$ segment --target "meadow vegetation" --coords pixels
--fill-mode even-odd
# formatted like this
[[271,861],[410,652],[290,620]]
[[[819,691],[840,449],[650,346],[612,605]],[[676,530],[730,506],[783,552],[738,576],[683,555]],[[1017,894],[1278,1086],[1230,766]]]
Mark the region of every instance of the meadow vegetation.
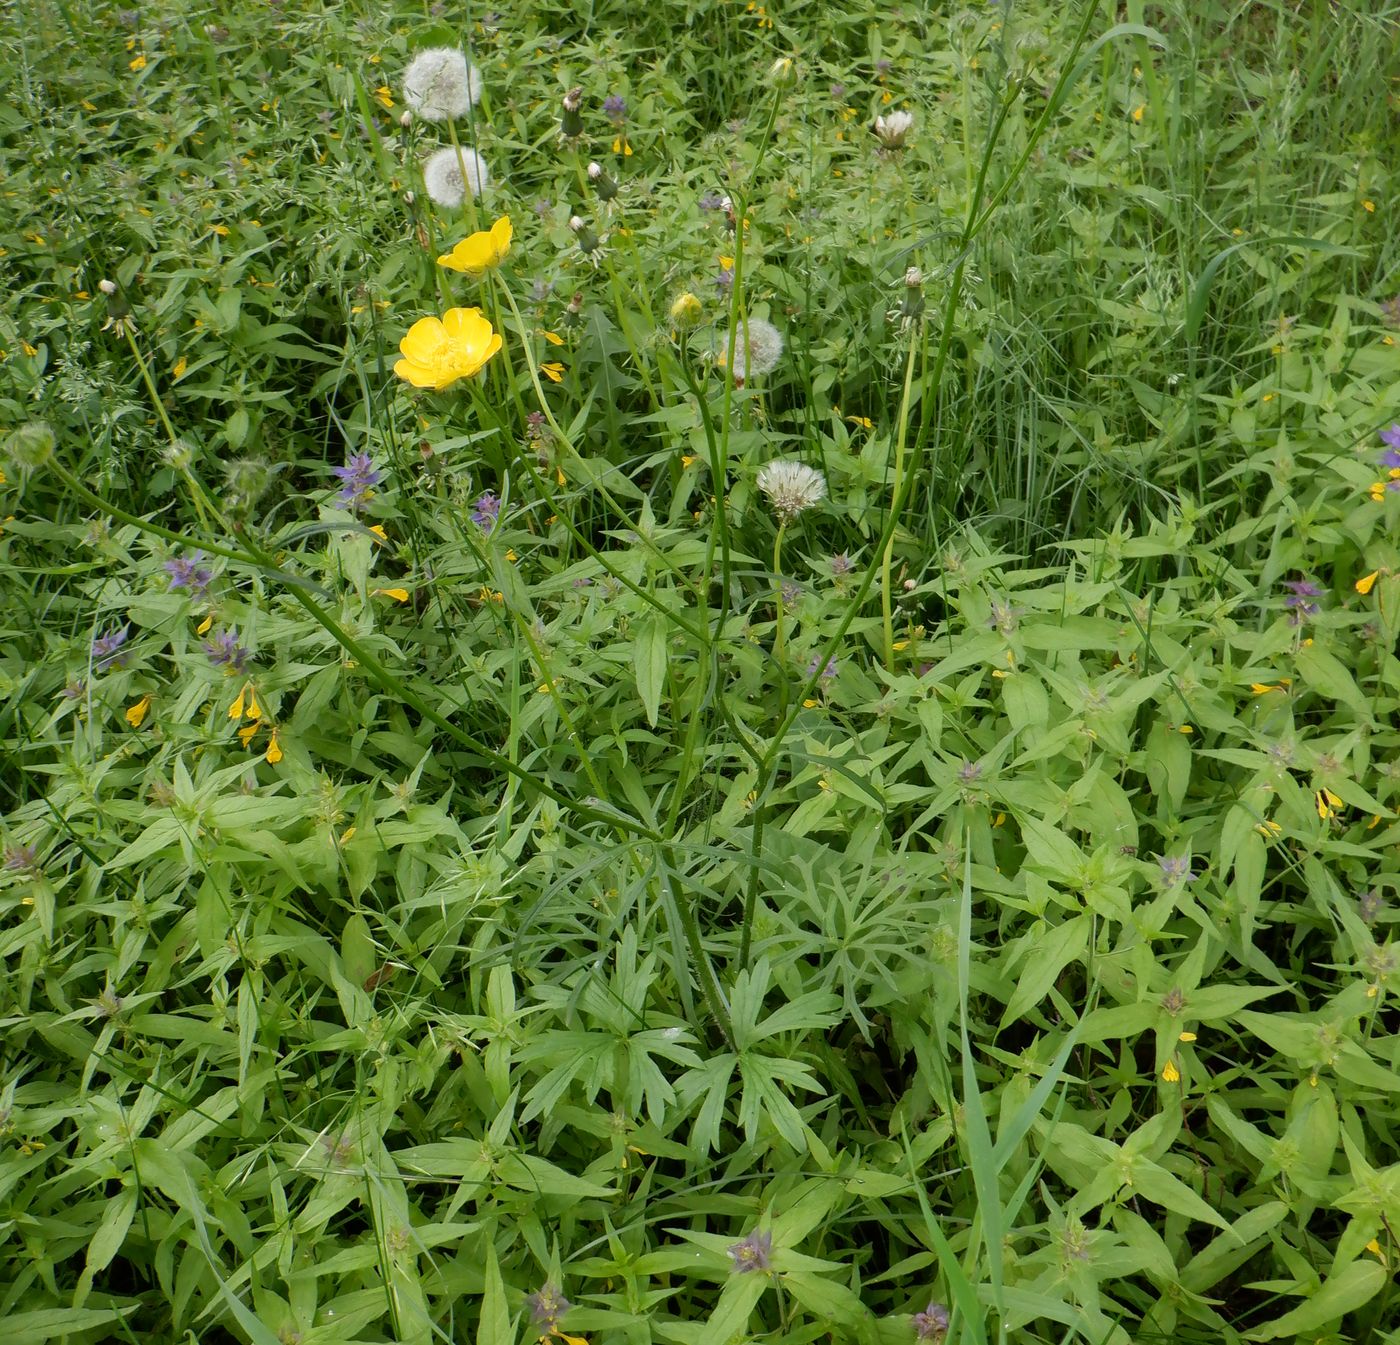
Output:
[[1400,191],[1400,12],[1389,0],[810,4],[732,0],[522,0],[514,6],[35,1],[0,12],[4,145],[0,328],[0,1317],[5,1341],[635,1345],[1400,1342],[1400,718]]

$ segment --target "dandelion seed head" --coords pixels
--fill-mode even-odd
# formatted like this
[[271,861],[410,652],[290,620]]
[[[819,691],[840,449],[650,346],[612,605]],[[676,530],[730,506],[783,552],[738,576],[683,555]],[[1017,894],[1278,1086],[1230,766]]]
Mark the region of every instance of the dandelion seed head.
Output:
[[727,334],[720,350],[720,362],[735,376],[746,381],[753,377],[769,374],[777,365],[784,351],[784,338],[777,328],[764,319],[750,318],[740,322],[736,336],[737,345],[740,355],[738,359],[731,358]]
[[826,496],[826,483],[821,473],[804,463],[785,460],[777,460],[765,464],[759,470],[756,483],[782,521],[790,521],[807,509],[819,503]]
[[454,147],[446,147],[435,152],[423,163],[424,184],[430,198],[439,205],[449,209],[459,207],[469,191],[473,198],[478,197],[490,181],[490,172],[483,158],[473,149],[463,146],[460,151]]
[[409,64],[404,74],[403,91],[405,101],[413,112],[426,121],[439,122],[462,118],[480,98],[482,85],[480,71],[470,65],[462,50],[448,47],[432,47],[419,52]]

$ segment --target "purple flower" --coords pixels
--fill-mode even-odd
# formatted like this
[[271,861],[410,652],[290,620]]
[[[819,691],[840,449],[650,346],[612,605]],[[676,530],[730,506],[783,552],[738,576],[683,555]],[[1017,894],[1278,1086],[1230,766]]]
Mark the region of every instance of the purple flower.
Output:
[[1308,616],[1315,615],[1320,609],[1319,605],[1314,599],[1323,596],[1324,590],[1310,581],[1302,580],[1294,580],[1284,582],[1284,587],[1292,591],[1284,601],[1284,605],[1290,612],[1290,624],[1297,626]]
[[67,700],[74,701],[82,699],[87,694],[87,685],[84,679],[76,679],[66,685],[60,694]]
[[783,579],[780,584],[780,598],[785,607],[793,607],[803,595],[802,587],[791,579]]
[[610,121],[619,124],[625,119],[627,106],[624,98],[620,95],[612,94],[605,98],[602,105],[603,111]]
[[1392,449],[1400,450],[1400,423],[1393,423],[1388,429],[1380,431],[1380,439]]
[[833,554],[828,561],[831,575],[835,578],[840,578],[851,573],[853,566],[849,556],[846,552]]
[[878,74],[883,76],[891,71],[892,63],[888,58],[881,58],[875,62],[875,68]]
[[727,295],[732,289],[734,281],[734,275],[732,269],[724,268],[715,276],[714,281],[717,289],[721,295]]
[[918,1339],[924,1341],[942,1342],[950,1326],[950,1312],[943,1304],[931,1303],[927,1309],[913,1316],[912,1322]]
[[964,759],[958,771],[958,779],[964,784],[970,784],[975,782],[981,777],[982,767],[980,763]]
[[91,647],[91,656],[94,666],[100,671],[112,666],[122,667],[125,659],[118,653],[128,640],[129,626],[124,625],[110,631],[94,640]]
[[755,1230],[742,1240],[730,1246],[727,1250],[733,1264],[733,1272],[744,1273],[755,1271],[765,1272],[771,1269],[772,1236],[770,1232]]
[[1179,882],[1189,882],[1194,880],[1196,876],[1192,870],[1190,855],[1164,856],[1159,858],[1159,868],[1164,882],[1169,888]]
[[839,103],[844,100],[846,93],[846,88],[844,84],[839,82],[833,82],[830,86],[830,96],[832,100]]
[[559,1289],[551,1284],[546,1284],[538,1290],[526,1297],[526,1304],[534,1323],[550,1332],[554,1330],[558,1319],[572,1306]]
[[202,646],[207,655],[215,665],[225,667],[230,674],[242,673],[246,668],[248,655],[248,651],[239,644],[236,631],[227,630],[204,642]]
[[213,577],[212,571],[198,564],[203,558],[203,552],[196,551],[189,557],[173,557],[164,561],[162,567],[170,578],[170,591],[186,590],[195,598],[200,598],[204,596]]
[[724,199],[721,194],[711,191],[699,196],[697,204],[702,211],[714,211],[722,208]]
[[1366,925],[1372,925],[1380,913],[1384,905],[1384,897],[1378,888],[1372,888],[1362,893],[1358,899],[1358,907],[1361,918]]
[[353,512],[364,506],[372,492],[372,488],[382,482],[382,474],[374,468],[369,454],[361,452],[350,456],[344,466],[333,468],[332,472],[343,484],[335,501],[338,506]]
[[1400,468],[1400,449],[1389,449],[1380,457],[1380,464],[1389,469],[1393,469]]
[[32,876],[42,872],[38,859],[37,844],[7,846],[3,853],[3,868],[7,872]]
[[[828,682],[836,677],[838,668],[837,659],[833,656],[828,658],[824,666],[820,667],[820,679],[824,682]],[[819,656],[814,656],[807,665],[806,674],[809,679],[818,675],[819,663]]]
[[487,491],[475,501],[471,514],[472,521],[488,536],[493,532],[497,524],[501,503],[500,499],[492,492]]
[[537,215],[542,218],[546,216],[551,212],[553,208],[551,200],[547,198],[540,198],[534,204],[532,208]]

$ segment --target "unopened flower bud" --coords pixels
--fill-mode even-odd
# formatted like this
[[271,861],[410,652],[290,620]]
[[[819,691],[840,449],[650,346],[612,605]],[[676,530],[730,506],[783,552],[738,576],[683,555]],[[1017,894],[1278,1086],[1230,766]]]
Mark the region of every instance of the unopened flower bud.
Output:
[[925,279],[920,269],[916,266],[910,266],[906,271],[904,278],[904,284],[911,289],[921,288]]
[[561,121],[561,131],[565,138],[575,139],[582,135],[584,127],[580,111],[582,99],[582,87],[574,87],[567,92],[563,99],[563,109]]
[[698,322],[702,314],[702,304],[696,295],[688,291],[678,296],[671,305],[669,312],[672,323],[679,328],[687,328]]
[[789,57],[781,57],[774,61],[770,67],[769,74],[769,80],[775,87],[784,88],[796,83],[796,72],[793,60]]
[[603,168],[598,162],[591,162],[587,168],[587,176],[594,185],[601,199],[605,202],[610,202],[618,195],[618,184]]
[[416,200],[416,194],[411,189],[404,192],[404,198],[405,204],[412,206]]
[[101,293],[107,296],[113,296],[117,291],[117,287],[115,283],[108,279],[103,279],[99,282],[98,287]]
[[896,110],[887,116],[877,116],[874,123],[874,132],[885,151],[895,151],[903,148],[913,127],[914,119],[912,114],[904,110]]
[[45,421],[33,420],[14,428],[4,441],[5,454],[21,469],[29,471],[43,467],[52,455],[56,444],[56,437],[51,427]]
[[581,251],[590,255],[599,249],[600,241],[596,233],[588,223],[580,217],[576,215],[569,219],[569,228],[575,234]]
[[402,128],[407,129],[413,124],[413,117],[411,111],[405,110],[400,114],[399,123]]

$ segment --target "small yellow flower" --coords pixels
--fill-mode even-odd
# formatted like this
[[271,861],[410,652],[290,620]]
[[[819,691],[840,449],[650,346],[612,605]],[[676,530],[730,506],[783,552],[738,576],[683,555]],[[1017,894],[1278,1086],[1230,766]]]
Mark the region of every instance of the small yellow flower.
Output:
[[182,378],[187,370],[188,362],[186,357],[181,356],[177,361],[172,370],[172,377],[176,381]]
[[1141,123],[1145,113],[1145,104],[1140,104],[1132,110],[1131,116],[1134,123]]
[[244,712],[248,720],[255,721],[262,719],[262,712],[256,698],[256,694],[250,683],[248,690],[248,701]]
[[280,745],[278,731],[275,727],[271,733],[265,757],[269,764],[276,765],[283,759],[283,752]]
[[720,255],[718,259],[720,265],[723,270],[727,270],[732,269],[734,262],[734,256]]
[[1374,586],[1379,576],[1379,570],[1372,572],[1356,581],[1354,586],[1357,593],[1363,595],[1368,595]]
[[820,703],[816,698],[808,698],[803,701],[804,708],[816,708]]
[[1344,806],[1344,801],[1336,794],[1324,787],[1316,791],[1315,800],[1319,818],[1324,821],[1334,816],[1337,810]]
[[509,217],[500,217],[488,231],[479,231],[458,242],[451,252],[438,257],[438,265],[478,278],[501,263],[509,252],[513,236],[513,228]]
[[378,588],[373,591],[374,595],[381,595],[389,597],[398,603],[406,603],[411,596],[407,589],[395,587],[393,588]]
[[394,366],[395,373],[414,387],[444,390],[459,380],[476,374],[501,348],[502,340],[478,308],[452,308],[441,317],[426,317],[416,321],[399,344],[403,357]]
[[1256,696],[1260,696],[1283,689],[1281,685],[1257,683],[1252,683],[1251,688],[1252,694]]
[[128,63],[129,70],[133,72],[138,72],[145,69],[148,63],[146,56],[143,54],[139,54]]
[[20,345],[23,352],[26,356],[32,358],[37,355],[37,348],[21,337]]
[[228,719],[239,720],[244,716],[248,687],[246,683],[228,711]]
[[846,421],[859,427],[869,430],[873,428],[873,422],[869,417],[855,416],[846,416]]
[[1266,820],[1255,826],[1255,830],[1267,839],[1280,835],[1282,831],[1281,825],[1275,821],[1271,820]]
[[1179,1071],[1174,1062],[1169,1059],[1163,1067],[1161,1073],[1162,1080],[1171,1084],[1179,1082],[1181,1076]]
[[392,109],[394,106],[391,90],[388,86],[379,86],[375,91],[375,97],[385,109]]
[[686,455],[681,456],[681,463],[683,470],[689,469],[697,460],[696,455]]
[[125,718],[129,725],[134,729],[140,728],[149,710],[151,703],[151,696],[148,694],[132,705],[125,711]]
[[565,340],[556,333],[552,331],[545,330],[541,333],[549,343],[555,346],[562,346]]
[[541,365],[541,372],[545,374],[550,380],[557,384],[561,382],[563,377],[565,366],[557,362],[552,362]]
[[1374,213],[1376,209],[1374,201],[1368,199],[1362,201],[1363,208],[1369,213]]
[[221,237],[227,237],[230,232],[228,226],[221,224],[216,224],[212,226],[212,231],[217,235]]
[[1189,1031],[1184,1031],[1179,1034],[1179,1041],[1186,1043],[1197,1041],[1197,1034]]
[[509,548],[506,553],[505,558],[507,562],[514,563],[518,560],[518,556],[513,548]]
[[211,627],[214,619],[213,613],[208,613],[196,630],[197,635],[205,635]]
[[237,729],[237,735],[245,749],[249,747],[254,736],[257,734],[259,726],[257,723],[251,723]]
[[381,543],[387,543],[387,534],[383,526],[377,524],[370,527],[369,531],[377,536]]
[[1368,495],[1373,502],[1379,503],[1383,502],[1386,494],[1386,483],[1377,481],[1372,483],[1368,490]]

